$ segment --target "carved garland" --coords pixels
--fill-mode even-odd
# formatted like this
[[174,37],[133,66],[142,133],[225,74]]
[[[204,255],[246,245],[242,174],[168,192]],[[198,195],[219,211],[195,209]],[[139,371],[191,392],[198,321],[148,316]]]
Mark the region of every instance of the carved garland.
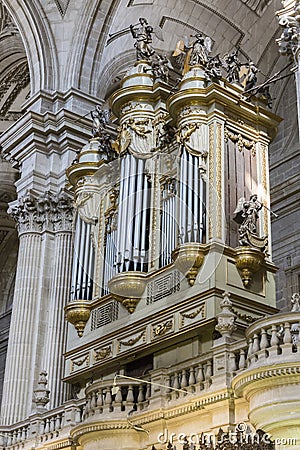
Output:
[[225,129],[225,142],[228,142],[228,140],[231,140],[232,142],[237,143],[237,147],[240,152],[242,152],[244,148],[244,147],[250,151],[251,151],[253,157],[257,156],[256,155],[256,143],[254,140],[252,141],[246,139],[239,133],[237,134],[228,130],[229,129]]
[[119,341],[120,344],[124,346],[132,346],[136,343],[143,337],[144,337],[144,333],[146,332],[142,331],[139,335],[134,338],[129,339],[128,341]]

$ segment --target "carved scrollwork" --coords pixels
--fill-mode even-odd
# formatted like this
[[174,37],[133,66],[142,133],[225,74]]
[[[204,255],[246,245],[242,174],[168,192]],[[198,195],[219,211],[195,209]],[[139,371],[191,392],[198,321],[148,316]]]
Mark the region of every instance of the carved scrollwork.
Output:
[[168,331],[172,329],[173,325],[173,320],[171,319],[168,320],[163,322],[153,327],[153,333],[154,337],[159,337],[165,335]]

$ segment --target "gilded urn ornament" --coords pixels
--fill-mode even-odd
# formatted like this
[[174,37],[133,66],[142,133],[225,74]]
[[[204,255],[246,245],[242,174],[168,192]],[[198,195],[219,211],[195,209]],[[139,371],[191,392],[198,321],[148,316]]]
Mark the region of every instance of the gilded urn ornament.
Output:
[[250,287],[253,279],[254,274],[258,272],[262,267],[264,262],[265,256],[259,249],[245,246],[236,248],[236,254],[235,263],[245,287]]
[[74,326],[77,331],[79,337],[82,337],[86,324],[90,317],[90,306],[88,302],[84,300],[74,300],[68,304],[65,308],[65,317],[68,322],[74,325]]
[[128,271],[116,275],[108,282],[108,286],[110,291],[114,298],[118,301],[127,309],[129,313],[133,313],[144,292],[146,285],[146,273],[140,272]]
[[183,243],[173,251],[172,255],[175,265],[181,273],[183,273],[186,277],[190,286],[194,286],[196,278],[204,260],[205,252],[202,244],[196,243]]

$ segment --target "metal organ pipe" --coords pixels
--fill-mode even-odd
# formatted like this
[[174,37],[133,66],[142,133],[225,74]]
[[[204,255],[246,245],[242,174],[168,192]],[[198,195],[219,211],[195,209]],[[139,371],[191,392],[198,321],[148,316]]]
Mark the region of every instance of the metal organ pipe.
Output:
[[180,233],[181,241],[182,243],[186,242],[186,224],[187,216],[186,212],[187,204],[187,168],[186,151],[187,150],[183,149],[181,159],[181,178],[180,183],[181,187],[180,208],[181,213],[180,228]]
[[125,263],[126,271],[130,270],[130,262],[132,259],[132,248],[133,242],[132,242],[135,207],[135,195],[136,168],[137,162],[134,157],[130,156],[131,165],[128,196],[128,203],[127,220],[126,224],[127,228],[125,235],[126,235],[125,256]]
[[77,216],[75,228],[74,248],[73,257],[72,277],[71,292],[71,300],[76,300],[77,298],[77,294],[79,286],[77,286],[78,280],[78,256],[79,252],[80,232],[80,218],[78,214]]
[[78,215],[77,217],[75,234],[72,279],[71,300],[75,300],[82,299],[87,300],[92,298],[92,281],[94,262],[94,250],[92,246],[90,234],[91,230],[91,224],[86,224]]
[[148,182],[146,175],[144,175],[144,179],[142,209],[142,214],[141,235],[141,271],[145,271],[146,245],[146,229],[147,221],[148,201],[148,197],[149,193]]
[[194,209],[193,213],[194,221],[193,229],[194,233],[194,240],[197,242],[199,239],[199,227],[200,223],[199,218],[199,202],[201,203],[202,202],[202,198],[199,194],[199,170],[198,157],[193,156],[194,162],[194,184],[193,188],[194,192]]
[[180,192],[179,213],[180,233],[181,243],[190,242],[204,242],[205,236],[205,197],[206,193],[205,188],[205,182],[202,177],[199,166],[199,157],[190,154],[183,148],[181,157],[180,180]]
[[143,194],[143,177],[144,161],[139,158],[137,166],[137,179],[135,199],[135,216],[134,233],[133,252],[134,270],[137,270],[138,265],[141,261],[140,260],[140,249],[141,227],[141,218],[143,203],[142,204]]

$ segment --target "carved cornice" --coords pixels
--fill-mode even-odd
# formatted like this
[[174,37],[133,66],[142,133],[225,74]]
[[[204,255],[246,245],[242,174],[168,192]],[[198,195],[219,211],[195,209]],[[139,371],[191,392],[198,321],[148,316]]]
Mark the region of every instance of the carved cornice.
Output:
[[71,198],[62,191],[57,195],[56,195],[48,191],[38,197],[34,196],[29,192],[19,199],[9,204],[8,213],[14,218],[17,223],[19,234],[22,234],[28,232],[38,232],[49,231],[56,232],[71,231],[73,220],[73,207]]
[[232,385],[234,390],[238,396],[242,395],[247,397],[251,392],[274,387],[280,385],[284,385],[292,383],[298,384],[300,381],[300,367],[298,361],[282,364],[271,364],[268,366],[247,370],[236,376],[233,380]]

